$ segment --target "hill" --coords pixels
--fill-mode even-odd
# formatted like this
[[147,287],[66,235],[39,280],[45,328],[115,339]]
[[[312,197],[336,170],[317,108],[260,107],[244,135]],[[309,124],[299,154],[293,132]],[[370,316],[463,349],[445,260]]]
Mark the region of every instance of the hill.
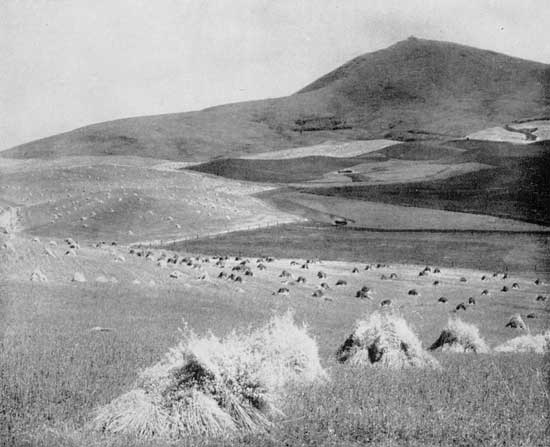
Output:
[[141,159],[117,157],[77,157],[36,163],[36,161],[11,160],[5,165],[0,164],[0,227],[23,231],[34,236],[65,238],[69,236],[82,241],[114,241],[129,243],[140,241],[172,240],[297,220],[292,216],[280,212],[251,195],[267,190],[265,186],[205,176],[195,172],[160,169],[152,159],[146,166]]
[[89,126],[19,146],[2,153],[3,157],[28,158],[57,158],[62,156],[103,155],[130,155],[174,160],[207,161],[217,157],[232,158],[243,155],[321,143],[328,140],[340,141],[367,138],[422,139],[464,135],[512,121],[547,115],[550,110],[550,66],[451,43],[409,38],[390,47],[354,59],[288,97],[225,105],[196,112],[123,119]]

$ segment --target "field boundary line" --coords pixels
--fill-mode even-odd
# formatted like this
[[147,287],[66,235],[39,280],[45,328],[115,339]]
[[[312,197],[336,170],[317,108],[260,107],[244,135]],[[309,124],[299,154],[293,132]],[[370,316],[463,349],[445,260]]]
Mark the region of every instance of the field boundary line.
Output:
[[283,221],[276,221],[265,224],[243,225],[242,228],[228,229],[210,233],[202,234],[197,233],[197,234],[175,239],[171,239],[167,240],[159,239],[154,240],[133,242],[127,245],[130,247],[140,247],[147,246],[151,247],[158,246],[165,246],[187,241],[214,237],[230,233],[255,230],[260,229],[280,226],[304,221],[306,219],[293,219],[295,220]]

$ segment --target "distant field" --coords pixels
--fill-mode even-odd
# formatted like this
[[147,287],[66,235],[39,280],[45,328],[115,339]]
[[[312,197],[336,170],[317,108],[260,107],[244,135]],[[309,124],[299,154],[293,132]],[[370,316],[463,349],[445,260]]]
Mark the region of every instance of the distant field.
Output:
[[[351,173],[344,174],[348,177],[348,182],[357,183],[379,184],[392,183],[400,183],[440,179],[448,178],[469,172],[473,172],[490,168],[493,166],[477,163],[440,163],[432,161],[389,160],[387,161],[370,161],[354,165],[350,169]],[[319,183],[341,182],[342,173],[330,173],[315,181]]]
[[550,172],[550,152],[545,145],[534,144],[527,146],[528,151],[520,156],[516,153],[510,156],[506,152],[519,150],[517,146],[503,145],[486,145],[480,142],[456,142],[458,147],[469,149],[457,157],[456,162],[474,162],[491,164],[497,168],[468,173],[441,180],[366,186],[362,185],[327,188],[305,189],[302,191],[324,195],[410,206],[489,215],[526,221],[544,225],[550,225]]
[[430,160],[426,161],[410,160],[397,160],[391,159],[385,160],[362,158],[342,158],[332,157],[310,156],[301,158],[270,160],[224,159],[187,167],[187,169],[233,179],[257,182],[278,183],[292,183],[296,184],[308,182],[315,183],[389,183],[446,178],[463,173],[489,168],[492,166],[474,162],[458,163],[438,163]]
[[534,120],[532,121],[523,121],[520,123],[512,123],[503,127],[494,127],[485,129],[469,134],[467,137],[471,139],[514,143],[521,144],[528,144],[534,141],[550,140],[550,120]]
[[507,142],[519,144],[527,144],[531,142],[531,140],[527,139],[525,134],[508,130],[502,127],[492,127],[475,132],[466,136],[470,139],[481,140],[495,141],[502,142]]
[[[528,145],[472,140],[456,140],[444,143],[422,142],[396,144],[357,158],[309,157],[276,160],[244,159],[217,160],[188,169],[230,178],[261,182],[290,183],[301,192],[343,199],[356,199],[354,203],[335,200],[329,204],[325,199],[309,200],[305,206],[335,216],[346,216],[359,222],[361,226],[375,227],[386,223],[391,228],[405,228],[399,222],[399,217],[386,219],[370,203],[367,215],[358,200],[410,207],[408,211],[396,211],[398,216],[406,216],[411,228],[434,228],[493,229],[499,226],[499,221],[463,215],[484,215],[545,225],[550,224],[550,170],[550,143],[540,142]],[[262,197],[272,199],[280,208],[303,215],[300,209],[268,193]],[[428,211],[419,212],[418,208],[456,212],[463,214],[434,216],[427,217]]]
[[519,221],[484,215],[408,206],[402,206],[393,204],[308,193],[311,188],[303,188],[301,193],[291,189],[286,189],[267,191],[256,195],[284,211],[316,222],[333,223],[335,217],[348,219],[348,226],[372,229],[391,230],[472,230],[488,231],[492,230],[509,231],[537,231],[550,230],[546,227]]
[[366,154],[362,158],[398,159],[403,160],[440,160],[455,156],[465,150],[451,146],[444,143],[436,142],[406,142],[394,145]]
[[282,159],[228,159],[216,160],[206,163],[189,167],[189,170],[197,171],[233,179],[261,182],[284,183],[294,183],[314,180],[329,172],[350,167],[359,163],[360,159],[352,158],[343,158],[323,156],[307,156],[302,158]]
[[462,151],[453,158],[454,162],[474,161],[496,165],[505,165],[511,163],[512,160],[523,159],[545,158],[549,152],[550,148],[550,141],[544,141],[532,143],[528,145],[521,145],[504,142],[487,141],[462,139],[458,140],[448,141],[445,145]]
[[508,126],[514,129],[526,129],[531,130],[532,134],[536,135],[538,141],[543,140],[550,140],[550,120],[535,120],[531,121],[527,121],[520,123],[513,123]]
[[[382,145],[382,150],[374,146],[364,153],[355,147],[361,148],[370,141],[357,141],[345,143],[293,149],[289,154],[276,152],[264,157],[254,156],[233,159],[217,159],[201,164],[188,166],[187,169],[239,180],[274,183],[304,183],[308,182],[333,184],[358,183],[388,183],[417,181],[440,178],[446,178],[464,173],[492,167],[492,165],[469,161],[462,162],[458,157],[467,150],[435,143],[397,143],[390,145]],[[341,151],[342,147],[349,150]]]
[[317,145],[294,148],[242,156],[243,159],[267,160],[273,160],[288,159],[317,156],[345,158],[355,157],[364,155],[374,151],[378,151],[386,147],[398,144],[398,142],[392,140],[378,139],[376,140],[362,140],[347,142],[331,142]]
[[507,270],[521,272],[532,272],[537,269],[550,277],[550,235],[530,234],[459,232],[386,232],[366,231],[334,227],[326,225],[308,226],[294,224],[264,229],[233,233],[217,237],[183,242],[171,247],[177,250],[219,255],[234,254],[249,256],[262,256],[269,255],[302,258],[317,258],[347,261],[423,264],[434,264],[443,266],[495,270]]

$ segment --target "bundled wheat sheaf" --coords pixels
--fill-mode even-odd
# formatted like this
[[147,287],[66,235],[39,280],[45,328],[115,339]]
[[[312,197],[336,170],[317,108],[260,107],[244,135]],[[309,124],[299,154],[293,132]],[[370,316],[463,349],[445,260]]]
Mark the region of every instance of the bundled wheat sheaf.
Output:
[[444,351],[460,353],[487,353],[490,351],[489,347],[480,335],[478,329],[475,325],[464,322],[458,318],[449,320],[447,325],[441,333],[438,339],[432,345],[429,349],[434,350],[440,348]]
[[402,317],[395,315],[375,312],[367,319],[361,320],[357,323],[355,331],[350,335],[339,349],[337,355],[339,361],[358,365],[371,364],[397,369],[409,367],[422,367],[439,368],[440,366],[436,359],[424,350],[420,340]]
[[160,362],[144,370],[140,373],[134,389],[96,411],[91,427],[106,433],[132,435],[142,438],[152,438],[179,439],[190,435],[225,436],[240,432],[256,432],[270,427],[270,417],[279,413],[277,405],[285,389],[290,383],[309,383],[327,377],[319,361],[317,343],[308,335],[306,326],[295,326],[291,314],[274,317],[263,327],[250,333],[233,332],[222,340],[212,335],[201,338],[190,331],[179,345],[169,351]]
[[550,351],[550,330],[547,330],[545,333],[534,335],[529,334],[513,338],[501,344],[494,349],[497,352],[505,353],[522,352],[531,352],[539,354],[543,354]]

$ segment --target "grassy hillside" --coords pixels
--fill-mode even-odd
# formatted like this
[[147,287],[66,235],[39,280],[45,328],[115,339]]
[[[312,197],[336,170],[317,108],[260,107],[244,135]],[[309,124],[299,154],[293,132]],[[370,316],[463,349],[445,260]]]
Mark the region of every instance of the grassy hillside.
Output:
[[23,145],[4,152],[2,156],[25,158],[55,158],[68,155],[134,155],[175,160],[206,161],[221,156],[229,158],[239,155],[316,144],[324,141],[382,137],[422,139],[445,136],[463,136],[481,129],[531,117],[548,115],[550,111],[550,69],[548,65],[518,59],[488,51],[447,43],[412,38],[385,49],[356,58],[293,95],[282,98],[226,105],[196,112],[133,118],[97,124]]
[[266,190],[264,186],[205,176],[195,172],[155,169],[139,160],[104,157],[85,158],[45,161],[39,164],[30,162],[16,163],[11,166],[0,166],[0,203],[10,204],[19,209],[20,219],[19,228],[34,235],[45,237],[70,237],[83,240],[115,240],[121,242],[175,239],[238,229],[293,219],[251,195]]

